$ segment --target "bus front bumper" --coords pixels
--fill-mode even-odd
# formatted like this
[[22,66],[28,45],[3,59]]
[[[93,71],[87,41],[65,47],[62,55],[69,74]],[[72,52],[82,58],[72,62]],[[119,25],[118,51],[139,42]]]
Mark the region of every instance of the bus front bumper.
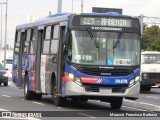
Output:
[[89,96],[87,97],[92,96],[96,96],[94,97],[98,96],[111,97],[126,97],[137,98],[139,97],[140,83],[141,82],[137,82],[136,84],[131,87],[126,88],[124,92],[123,93],[121,92],[97,92],[85,91],[87,90],[83,87],[73,82],[67,82],[65,86],[64,92],[65,94],[65,96],[87,96],[85,97]]

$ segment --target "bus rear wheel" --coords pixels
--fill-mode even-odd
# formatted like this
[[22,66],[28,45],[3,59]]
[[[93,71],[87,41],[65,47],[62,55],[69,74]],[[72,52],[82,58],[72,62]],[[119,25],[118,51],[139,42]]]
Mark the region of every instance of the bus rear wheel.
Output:
[[[26,100],[31,100],[33,97],[33,92],[31,91],[29,91],[29,81],[28,80],[25,80],[24,89],[24,96]],[[27,79],[27,77],[25,78]]]
[[110,100],[110,105],[112,109],[120,109],[122,105],[123,102],[123,98],[121,97],[115,98],[117,97],[113,98]]

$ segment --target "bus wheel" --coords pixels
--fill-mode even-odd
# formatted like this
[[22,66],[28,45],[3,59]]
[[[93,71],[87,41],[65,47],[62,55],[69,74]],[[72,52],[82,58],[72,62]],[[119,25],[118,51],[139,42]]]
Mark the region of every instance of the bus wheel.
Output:
[[120,109],[122,105],[123,99],[122,97],[118,98],[112,98],[110,101],[110,105],[112,109]]
[[54,104],[57,106],[63,106],[65,103],[66,99],[65,98],[58,95],[54,95]]
[[[24,96],[26,100],[31,100],[33,97],[33,92],[31,91],[29,91],[29,85],[28,81],[29,80],[25,80],[24,89]],[[28,78],[26,75],[26,79]]]

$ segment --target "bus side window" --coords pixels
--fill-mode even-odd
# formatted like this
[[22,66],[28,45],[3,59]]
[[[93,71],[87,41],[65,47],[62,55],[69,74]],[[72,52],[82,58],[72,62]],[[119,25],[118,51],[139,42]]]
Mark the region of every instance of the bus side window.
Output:
[[35,54],[36,53],[37,45],[37,28],[36,28],[32,30],[32,34],[30,48],[30,54]]
[[31,29],[28,29],[27,32],[26,39],[24,47],[24,52],[28,54],[29,53],[29,49],[31,37]]
[[51,45],[51,49],[50,50],[52,54],[56,54],[58,49],[59,35],[59,25],[54,25],[56,26],[53,26],[52,32]]
[[20,44],[20,39],[21,31],[17,31],[16,36],[15,45],[14,49],[15,53],[18,53],[19,52]]
[[42,48],[43,54],[49,54],[50,45],[51,33],[51,26],[47,26],[45,30],[45,36],[43,42],[43,50]]
[[16,42],[20,42],[21,31],[18,31]]

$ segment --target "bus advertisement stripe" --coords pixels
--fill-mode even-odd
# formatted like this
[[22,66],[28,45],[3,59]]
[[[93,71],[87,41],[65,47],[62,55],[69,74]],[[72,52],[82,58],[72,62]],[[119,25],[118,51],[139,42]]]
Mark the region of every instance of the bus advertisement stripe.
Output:
[[96,83],[98,80],[98,78],[91,78],[85,77],[81,77],[82,82],[85,83]]

